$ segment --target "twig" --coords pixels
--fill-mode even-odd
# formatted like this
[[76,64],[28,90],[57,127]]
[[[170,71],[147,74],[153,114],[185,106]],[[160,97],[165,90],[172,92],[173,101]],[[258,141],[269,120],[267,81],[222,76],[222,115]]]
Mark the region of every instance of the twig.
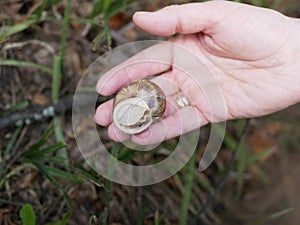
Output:
[[84,27],[80,34],[81,37],[84,38],[86,37],[92,27],[92,24],[91,23],[87,23]]
[[27,41],[21,42],[17,42],[5,44],[2,50],[3,51],[5,52],[6,51],[10,49],[17,48],[21,48],[25,46],[25,45],[32,44],[39,45],[43,47],[48,50],[51,54],[55,54],[55,50],[52,46],[45,42],[38,40],[29,40]]
[[[138,212],[139,212],[138,217],[136,223],[137,224],[143,224],[144,212],[143,208],[144,196],[144,187],[142,186],[138,186],[137,189],[137,197],[136,197]],[[144,155],[141,155],[140,158],[140,166],[145,166],[145,159]],[[142,175],[141,173],[140,176]]]
[[[54,103],[44,106],[39,106],[27,107],[27,108],[11,112],[12,111],[5,112],[0,118],[0,130],[10,127],[17,126],[17,127],[21,126],[25,124],[28,125],[37,122],[45,121],[47,119],[71,110],[73,102],[73,96],[67,96]],[[78,96],[83,99],[79,101],[83,108],[84,107],[91,103],[90,97],[91,93],[83,93]]]
[[124,33],[127,31],[135,28],[135,24],[132,22],[130,22],[126,24],[120,28],[119,32],[123,34]]
[[21,202],[12,201],[0,198],[0,203],[3,203],[13,205],[22,207],[24,204],[27,204],[24,202],[25,203]]
[[4,170],[3,169],[3,174],[9,173],[8,172],[8,170],[12,164],[14,164],[22,153],[22,151],[16,151],[19,147],[27,131],[27,127],[28,126],[24,127],[19,136],[17,141],[14,145],[13,149],[12,150],[9,158],[6,158],[6,161],[7,163]]
[[233,152],[230,160],[229,165],[224,176],[215,188],[214,192],[210,194],[207,200],[196,214],[192,220],[192,223],[190,224],[199,224],[199,221],[200,217],[212,203],[214,200],[216,196],[220,191],[224,185],[226,181],[229,176],[230,172],[231,171],[235,161],[238,150],[239,149],[243,139],[243,137],[245,134],[247,130],[249,122],[250,119],[247,119],[245,124],[238,139],[238,142]]
[[111,29],[111,37],[120,44],[126,44],[130,42],[122,33],[116,30]]
[[52,12],[56,19],[61,20],[62,18],[61,14],[58,12],[58,6],[54,4],[51,9],[52,9]]

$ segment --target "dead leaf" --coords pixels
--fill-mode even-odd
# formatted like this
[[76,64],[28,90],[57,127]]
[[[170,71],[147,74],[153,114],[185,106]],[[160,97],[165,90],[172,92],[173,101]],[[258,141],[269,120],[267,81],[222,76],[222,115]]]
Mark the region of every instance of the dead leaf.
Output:
[[51,100],[48,96],[44,96],[46,95],[40,93],[36,93],[36,95],[35,93],[32,99],[32,102],[38,105],[48,105],[51,101]]
[[9,225],[16,225],[13,221],[12,223],[11,212],[9,209],[5,208],[6,209],[0,209],[0,224]]
[[124,18],[125,14],[121,12],[122,13],[119,13],[112,17],[109,21],[110,27],[113,29],[120,29],[124,23]]
[[[266,132],[261,129],[257,128],[253,128],[253,129],[247,137],[247,143],[249,147],[254,154],[258,154],[264,152],[265,150],[275,146],[275,144],[272,138]],[[267,155],[269,156],[263,157],[258,161],[262,161],[267,160],[265,159],[271,155]]]

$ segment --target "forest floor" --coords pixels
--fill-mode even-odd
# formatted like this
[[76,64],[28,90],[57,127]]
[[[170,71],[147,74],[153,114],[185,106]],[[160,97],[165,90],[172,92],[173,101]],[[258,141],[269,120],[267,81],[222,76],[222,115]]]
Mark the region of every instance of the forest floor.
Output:
[[[37,224],[108,224],[112,225],[135,224],[173,224],[213,224],[258,225],[275,224],[298,225],[300,220],[300,196],[298,192],[300,185],[300,104],[275,114],[261,118],[250,119],[245,133],[240,139],[241,127],[245,124],[245,120],[233,121],[228,122],[224,144],[213,164],[203,172],[198,171],[197,166],[201,158],[201,154],[196,154],[196,163],[193,169],[191,186],[185,185],[192,173],[186,166],[177,174],[163,182],[145,187],[132,187],[109,182],[92,170],[83,158],[76,144],[72,127],[72,114],[70,104],[65,97],[73,95],[82,76],[95,59],[108,50],[110,44],[114,47],[137,40],[158,39],[137,29],[131,21],[132,14],[138,10],[154,10],[173,3],[180,3],[189,1],[123,1],[124,5],[111,4],[110,7],[97,7],[94,1],[73,0],[64,34],[64,21],[68,1],[10,0],[1,0],[0,5],[0,134],[0,225],[29,224],[33,223],[24,223],[20,211],[27,203],[33,208]],[[32,118],[33,114],[59,100],[65,105],[60,114],[41,121],[26,122],[26,118]],[[300,18],[300,4],[295,1],[261,1],[288,15]],[[112,149],[114,145],[108,138],[104,127],[100,128],[103,132],[103,140]],[[139,158],[128,153],[127,160],[139,165]],[[25,118],[22,125],[16,126],[14,116]],[[62,69],[58,66],[60,72],[54,72],[58,61],[63,63]],[[159,158],[160,155],[146,155],[147,160]],[[202,135],[206,136],[210,129],[204,126]],[[173,145],[174,139],[166,143],[162,148]],[[214,198],[209,204],[203,207],[212,194]],[[89,124],[83,124],[80,129],[88,129]],[[4,126],[4,118],[11,121]],[[231,163],[231,157],[236,151],[236,156]],[[107,17],[98,16],[102,11]],[[199,151],[206,147],[200,145]],[[67,156],[67,160],[58,161]],[[224,185],[220,183],[226,177]]]

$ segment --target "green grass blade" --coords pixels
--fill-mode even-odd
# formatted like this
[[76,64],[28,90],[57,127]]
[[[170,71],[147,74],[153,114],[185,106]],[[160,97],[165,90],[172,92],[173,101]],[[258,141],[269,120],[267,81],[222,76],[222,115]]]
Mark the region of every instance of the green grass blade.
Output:
[[20,164],[22,165],[18,166],[11,170],[6,174],[5,174],[4,178],[1,178],[0,181],[0,190],[4,184],[5,184],[8,179],[15,175],[19,174],[21,170],[23,170],[25,166],[24,164]]
[[56,4],[60,2],[60,0],[43,0],[42,4],[41,5],[41,6],[34,10],[33,15],[34,13],[37,17],[37,21],[39,22],[41,20],[43,12]]
[[[110,7],[112,4],[112,0],[102,0],[103,2],[102,12],[104,15],[108,15],[107,14],[109,11]],[[121,2],[120,0],[119,2]]]
[[266,5],[264,0],[251,0],[251,3],[256,6],[264,7]]
[[[111,214],[110,213],[110,203],[112,188],[112,183],[111,179],[107,179],[106,181],[105,188],[106,195],[105,202],[107,211],[107,215]],[[112,146],[111,154],[116,160],[120,148],[120,144],[115,142],[114,142]],[[112,178],[114,173],[114,168],[115,162],[113,159],[109,161],[108,168],[108,177],[111,178]],[[107,218],[104,217],[103,220],[103,224],[107,224]]]
[[35,225],[36,223],[36,216],[34,211],[31,205],[30,204],[26,204],[21,208],[20,212],[20,216],[22,223],[22,225]]
[[186,179],[184,187],[184,193],[181,206],[180,211],[179,225],[185,225],[187,224],[188,212],[190,204],[192,194],[192,190],[194,181],[194,177],[195,173],[194,174],[196,159],[196,154],[194,154],[191,158],[189,162],[186,166],[187,166],[187,169],[184,174],[187,176]]
[[158,215],[160,214],[156,213],[154,219],[154,225],[161,225],[161,222],[163,222],[163,218]]
[[53,130],[52,126],[49,126],[49,127],[38,141],[38,142],[30,147],[26,152],[30,152],[37,151],[45,144],[53,133],[54,130]]
[[29,163],[29,165],[31,165],[41,172],[56,188],[60,189],[61,186],[57,181],[48,171],[45,167],[45,166],[38,163]]
[[[68,28],[69,18],[72,2],[72,0],[67,0],[64,16],[63,23],[61,38],[61,51],[59,56],[55,56],[54,61],[53,70],[52,91],[52,99],[55,103],[59,99],[59,95],[61,83],[62,74],[64,73],[64,65],[65,51],[67,39],[67,34]],[[64,142],[64,138],[61,119],[58,115],[53,118],[54,126],[54,130],[56,138],[56,140],[60,142]],[[64,148],[59,151],[59,155],[64,158],[68,158],[68,154],[66,149]]]
[[[52,86],[52,98],[53,102],[56,102],[58,100],[59,100],[62,72],[62,63],[63,61],[61,56],[55,56],[54,59],[53,71]],[[64,137],[63,133],[62,124],[60,116],[56,116],[53,118],[54,130],[55,136],[57,141],[60,142],[64,142]],[[67,150],[64,148],[62,148],[59,153],[60,156],[66,158],[68,158]]]
[[266,157],[270,155],[274,152],[274,148],[270,147],[272,148],[268,148],[263,151],[258,153],[254,155],[248,159],[248,166],[250,166],[254,164],[260,159]]
[[60,169],[45,165],[43,165],[43,168],[47,170],[50,175],[51,173],[51,176],[61,178],[65,180],[68,180],[77,183],[83,183],[84,181],[85,180],[76,175],[66,171],[64,171]]
[[197,182],[197,183],[204,191],[212,193],[211,192],[213,191],[213,187],[207,182],[197,175],[198,171],[196,170],[194,170],[195,175],[194,176],[195,182]]
[[85,168],[79,163],[74,162],[74,169],[83,176],[84,176],[86,180],[88,180],[93,183],[99,187],[104,187],[103,180],[103,179],[96,171],[92,169],[88,170]]
[[244,183],[244,172],[247,167],[248,163],[247,159],[249,155],[249,153],[247,150],[247,146],[245,142],[246,135],[245,134],[242,138],[241,142],[240,140],[240,145],[237,151],[237,188],[236,199],[239,199],[241,196]]
[[42,16],[43,13],[46,8],[48,1],[49,0],[43,0],[43,1],[40,7],[37,8],[39,9],[34,10],[36,11],[32,13],[36,14],[37,18],[37,22],[39,22],[41,20]]
[[47,154],[55,152],[59,150],[60,149],[64,148],[66,145],[60,142],[38,151],[35,151],[31,152],[31,151],[23,153],[21,156],[21,158],[28,159],[30,161],[38,160],[42,160],[46,155]]
[[295,210],[295,208],[291,208],[293,207],[289,208],[288,208],[275,213],[270,215],[269,218],[269,220],[273,220],[283,216]]
[[43,162],[47,163],[51,162],[54,165],[59,165],[57,166],[66,165],[68,166],[68,161],[64,158],[56,156],[44,156],[38,160],[40,161],[38,162]]
[[21,109],[29,106],[29,101],[23,101],[21,102],[16,104],[8,109],[6,110],[13,111],[20,110]]
[[9,66],[19,66],[35,68],[47,73],[52,74],[52,69],[48,67],[44,66],[41,65],[33,62],[22,61],[11,59],[0,58],[0,65]]
[[106,13],[106,18],[110,18],[119,12],[125,10],[129,7],[135,2],[137,1],[135,0],[126,0],[122,1],[113,1],[113,5],[112,3],[109,9]]
[[[230,132],[226,132],[225,134],[224,141],[223,141],[225,145],[229,148],[233,150],[233,148],[234,150],[237,144],[236,140],[228,133]],[[214,129],[214,130],[217,134],[221,136],[222,134],[223,136],[223,127],[221,125],[217,124],[213,124],[212,129]]]
[[8,144],[4,152],[3,157],[4,161],[6,159],[10,152],[18,137],[21,131],[21,127],[18,127],[14,132],[11,138],[10,139]]
[[93,9],[89,17],[89,18],[93,18],[97,16],[98,14],[102,13],[103,5],[103,0],[97,0],[94,5],[93,8]]
[[127,148],[129,147],[123,146],[119,152],[118,156],[118,160],[123,162],[127,162],[131,160],[134,156],[135,154],[136,156],[137,151]]
[[59,93],[61,82],[62,73],[61,72],[62,64],[61,66],[62,60],[60,56],[55,56],[54,59],[53,70],[52,87],[52,99],[54,102],[58,100],[59,98]]
[[[53,102],[55,102],[59,100],[59,96],[61,84],[61,80],[63,72],[64,59],[65,55],[65,48],[67,40],[67,31],[69,19],[70,12],[71,8],[72,0],[67,0],[64,16],[63,23],[61,39],[61,52],[59,56],[55,56],[54,59],[53,71],[52,86],[52,91],[51,93]],[[58,115],[53,118],[55,137],[56,135],[56,140],[60,142],[64,142],[64,138],[62,126],[61,119]],[[68,158],[67,150],[64,147],[59,153],[60,156],[64,158]]]
[[108,21],[103,22],[106,24],[104,29],[96,36],[92,43],[92,47],[93,51],[97,51],[97,49],[100,49],[106,47],[108,49],[110,49],[112,41],[111,36],[110,30],[108,26]]
[[64,214],[62,219],[57,221],[51,222],[44,225],[67,225],[72,215],[72,211],[71,200],[68,194],[66,193],[64,193],[65,198],[67,203],[67,212]]
[[274,0],[271,7],[273,9],[278,9],[278,8],[283,1],[284,0]]
[[265,185],[266,183],[266,185],[270,183],[270,178],[268,174],[260,167],[257,165],[255,165],[255,171],[257,175],[262,181],[262,183],[263,181]]
[[2,43],[6,38],[11,36],[17,33],[22,32],[22,31],[27,29],[28,28],[32,25],[36,23],[36,20],[34,19],[29,19],[25,21],[21,23],[20,23],[10,26],[7,28],[3,30],[0,30],[0,43]]
[[[57,141],[60,142],[64,142],[64,138],[62,126],[62,122],[60,117],[59,116],[55,116],[53,119],[54,127],[55,136]],[[61,148],[59,152],[58,151],[59,156],[63,158],[68,159],[68,155],[67,150],[64,146],[64,148]]]
[[69,17],[72,3],[72,0],[67,0],[64,16],[63,21],[62,33],[61,38],[61,51],[60,56],[61,54],[61,68],[63,72],[64,59],[65,57],[65,50],[67,39],[67,30],[69,21]]
[[57,143],[39,151],[39,152],[34,154],[34,155],[31,156],[33,157],[37,157],[35,158],[43,157],[47,154],[55,152],[59,150],[60,149],[64,148],[67,145],[61,142],[59,142]]

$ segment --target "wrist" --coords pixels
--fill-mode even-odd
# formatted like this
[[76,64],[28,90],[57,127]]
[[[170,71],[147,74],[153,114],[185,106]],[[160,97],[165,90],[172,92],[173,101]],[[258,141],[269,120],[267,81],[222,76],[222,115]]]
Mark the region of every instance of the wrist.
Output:
[[300,68],[300,19],[292,18],[288,17],[289,22],[288,20],[287,26],[289,31],[287,32],[289,33],[288,38],[287,44],[284,48],[286,51],[283,57],[286,57],[285,73],[286,74],[288,79],[289,79],[288,86],[289,91],[290,89],[290,99],[292,104],[295,104],[300,103],[300,72],[299,74]]
[[295,43],[294,43],[296,48],[299,54],[300,50],[300,19],[296,18],[292,18],[293,23],[294,21],[295,26],[294,30],[296,34],[295,35],[296,39],[295,37]]
[[297,93],[296,93],[298,97],[298,102],[296,103],[300,103],[300,19],[293,18],[293,19],[295,23],[295,30],[296,34],[295,45],[295,51],[296,49],[295,56],[296,67],[295,70],[297,74],[297,83],[299,86]]

